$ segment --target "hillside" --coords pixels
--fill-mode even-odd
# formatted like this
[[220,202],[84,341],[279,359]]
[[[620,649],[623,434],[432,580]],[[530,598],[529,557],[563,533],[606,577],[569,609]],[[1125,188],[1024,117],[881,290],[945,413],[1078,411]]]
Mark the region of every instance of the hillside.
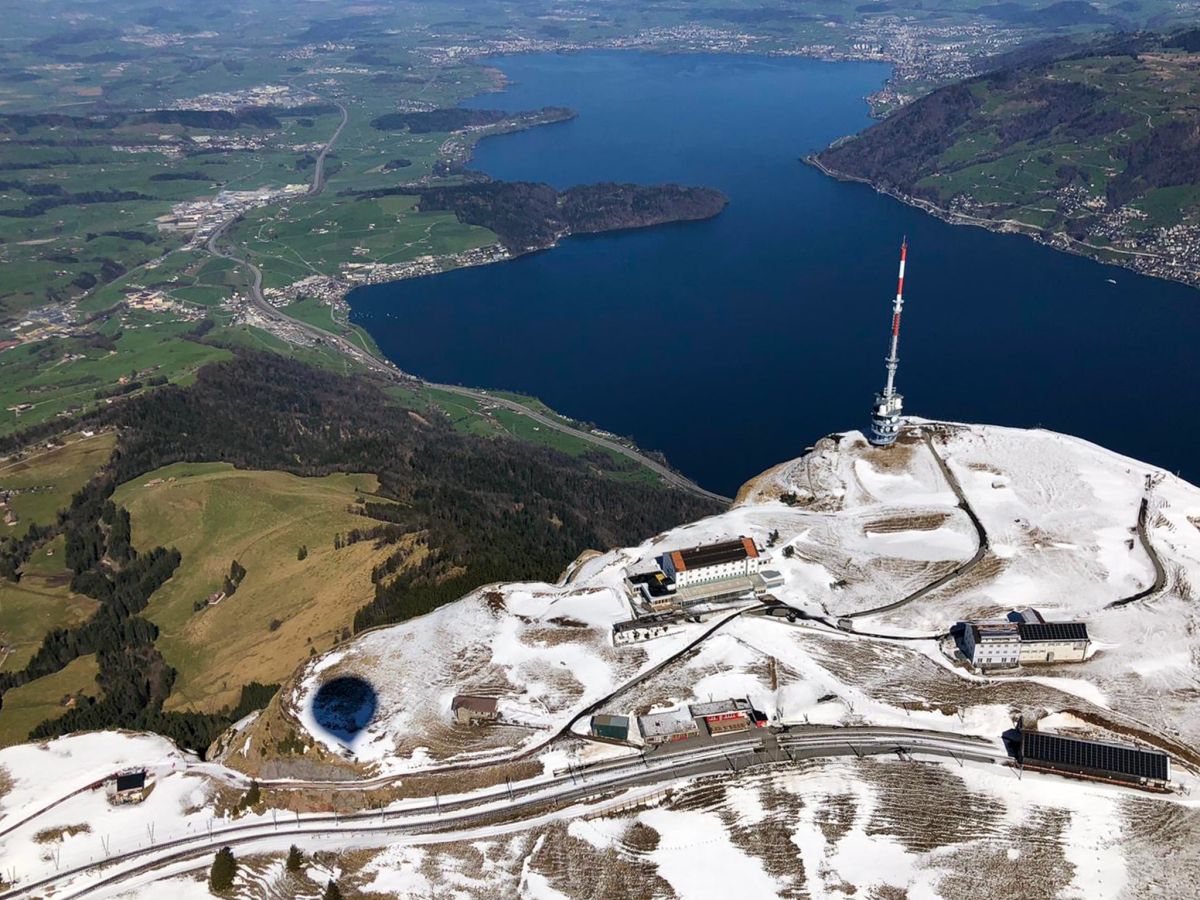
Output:
[[1193,101],[1200,87],[1200,31],[1164,37],[1145,35],[1107,39],[1049,62],[1023,63],[933,91],[858,136],[839,142],[816,156],[817,164],[833,175],[861,180],[953,221],[1024,233],[1056,246],[1156,275],[1200,286],[1200,114]]
[[[931,448],[914,439],[890,452],[870,448],[857,433],[824,439],[808,457],[780,466],[748,485],[732,510],[580,564],[568,584],[517,584],[475,593],[426,617],[371,633],[307,665],[284,697],[282,712],[323,749],[389,773],[538,746],[589,704],[676,653],[712,625],[691,624],[668,636],[627,648],[613,648],[608,629],[630,615],[621,578],[666,549],[748,535],[764,548],[778,531],[768,564],[786,577],[777,599],[816,617],[856,616],[854,630],[899,639],[877,643],[815,628],[796,630],[744,615],[710,639],[693,659],[603,708],[616,714],[748,692],[782,720],[850,721],[857,717],[938,728],[960,709],[972,709],[969,729],[985,736],[998,734],[1009,712],[1024,705],[1074,709],[1103,720],[1109,730],[1152,727],[1168,747],[1200,744],[1200,717],[1187,698],[1197,624],[1187,574],[1200,565],[1200,491],[1147,466],[1057,434],[976,427],[940,430]],[[993,616],[1032,602],[1050,619],[1083,620],[1104,649],[1084,665],[1051,667],[1052,676],[976,683],[945,665],[937,641],[912,638],[945,633],[955,621]],[[312,702],[319,685],[339,676],[363,678],[378,692],[380,713],[353,740],[328,734],[313,717]],[[454,692],[479,691],[501,695],[504,718],[525,727],[505,732],[509,743],[472,746],[460,729],[446,728],[446,712]],[[939,467],[935,453],[947,461],[989,537],[989,550],[972,574],[900,609],[881,608],[970,560],[979,542]],[[1127,609],[1110,605],[1152,586],[1155,572],[1144,548],[1131,535],[1142,496],[1150,498],[1150,541],[1170,571],[1185,573],[1145,605]],[[772,687],[768,662],[773,656],[795,673]]]
[[[630,475],[628,467],[604,452],[576,453],[511,438],[481,437],[460,429],[434,406],[403,405],[372,381],[327,372],[266,353],[241,353],[231,362],[203,368],[190,388],[169,386],[98,412],[88,424],[119,433],[114,453],[111,431],[14,464],[13,484],[42,484],[61,507],[48,524],[0,542],[9,580],[3,583],[5,662],[0,668],[0,737],[21,739],[7,707],[46,710],[45,692],[35,689],[81,658],[96,653],[98,692],[40,723],[40,736],[96,727],[137,727],[166,733],[199,752],[234,719],[270,698],[271,686],[308,658],[362,629],[419,615],[491,581],[553,577],[584,548],[618,546],[720,506]],[[73,495],[61,486],[83,483]]]
[[[404,896],[705,897],[726,886],[764,897],[1080,897],[1114,900],[1160,895],[1163,884],[1183,884],[1200,863],[1195,665],[1198,626],[1192,586],[1200,576],[1200,490],[1163,471],[1062,434],[991,427],[918,422],[892,450],[873,449],[855,432],[828,436],[804,457],[781,464],[748,484],[733,509],[662,532],[648,541],[580,559],[559,581],[495,584],[419,618],[361,635],[303,665],[261,715],[240,724],[218,760],[200,763],[160,740],[138,735],[84,735],[0,751],[10,787],[0,798],[0,815],[33,817],[0,836],[0,850],[30,874],[78,892],[104,879],[139,897],[167,890],[200,897],[213,846],[233,845],[243,891],[295,895],[336,877],[344,891]],[[630,614],[622,576],[664,551],[740,535],[752,537],[784,582],[772,592],[795,616],[730,611],[638,645],[613,646],[609,626]],[[943,635],[955,620],[998,615],[1031,603],[1052,621],[1085,620],[1094,643],[1086,661],[980,674],[956,659]],[[1015,767],[1002,736],[1020,716],[1040,731],[1162,748],[1172,756],[1171,785],[1160,793]],[[591,712],[631,716],[729,697],[744,698],[767,716],[767,727],[648,748],[631,732],[631,742],[588,740],[585,734]],[[112,807],[88,784],[113,770],[145,766],[155,786],[143,803]],[[453,722],[450,699],[467,691],[497,696],[500,724],[474,727]],[[79,825],[102,820],[111,831],[113,860],[101,868],[85,864],[96,838]],[[941,755],[904,749],[911,735],[935,735],[953,747]],[[207,848],[188,866],[158,870],[179,847],[170,840]],[[281,865],[291,843],[306,853],[298,872]],[[957,571],[941,588],[916,596],[919,587]],[[368,686],[367,698],[345,689],[346,678]],[[151,821],[160,849],[143,837]],[[1145,503],[1144,543],[1136,526]]]
[[[373,475],[341,474],[304,478],[284,472],[236,469],[226,463],[182,463],[163,467],[120,486],[113,499],[130,511],[134,546],[147,550],[160,543],[178,548],[184,558],[171,579],[153,597],[144,615],[161,629],[156,645],[178,674],[166,708],[215,712],[236,702],[242,685],[250,682],[279,683],[309,652],[333,646],[353,623],[355,613],[373,599],[372,568],[385,562],[394,549],[364,540],[342,549],[335,546],[336,536],[364,526],[363,498],[377,499],[378,481]],[[234,559],[247,571],[234,594],[211,606],[204,601],[221,590]]]

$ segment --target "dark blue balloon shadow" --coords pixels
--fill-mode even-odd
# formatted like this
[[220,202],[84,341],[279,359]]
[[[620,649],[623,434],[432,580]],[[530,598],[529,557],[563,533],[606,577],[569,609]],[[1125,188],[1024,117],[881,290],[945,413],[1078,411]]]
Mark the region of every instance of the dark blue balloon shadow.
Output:
[[377,695],[372,685],[363,679],[352,676],[343,676],[328,681],[319,688],[313,702],[313,715],[318,725],[332,735],[343,741],[352,741],[371,721],[377,707]]

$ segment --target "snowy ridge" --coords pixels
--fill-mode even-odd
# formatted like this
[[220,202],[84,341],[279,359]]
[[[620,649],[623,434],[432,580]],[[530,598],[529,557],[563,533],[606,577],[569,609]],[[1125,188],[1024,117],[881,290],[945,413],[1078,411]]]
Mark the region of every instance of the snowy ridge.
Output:
[[[630,748],[582,741],[589,710],[632,716],[693,702],[744,696],[792,735],[866,726],[975,737],[981,759],[841,758],[641,784],[520,819],[422,834],[340,831],[299,838],[273,838],[270,810],[231,813],[247,782],[235,769],[261,752],[265,715],[240,724],[221,763],[198,763],[157,737],[117,734],[84,735],[1,750],[0,856],[23,877],[48,877],[60,866],[238,822],[262,827],[255,852],[281,854],[294,839],[307,849],[373,848],[339,870],[357,890],[417,897],[707,896],[736,890],[749,896],[870,897],[1172,897],[1200,871],[1200,790],[1191,753],[1200,743],[1200,625],[1193,585],[1200,584],[1200,490],[1163,471],[1062,435],[999,427],[929,425],[929,441],[911,434],[889,452],[870,448],[857,432],[823,438],[807,456],[778,466],[746,486],[733,509],[629,547],[580,558],[560,584],[494,584],[421,618],[362,634],[304,666],[288,686],[280,714],[308,740],[356,767],[363,784],[399,787],[391,811],[426,809],[429,793],[404,796],[404,785],[435,771],[533,760],[543,773],[515,775],[545,789],[590,763],[645,765]],[[622,577],[665,551],[751,536],[786,581],[773,595],[809,619],[745,613],[688,625],[664,638],[617,649],[610,626],[632,615]],[[1000,736],[1020,714],[1052,731],[1155,744],[1173,754],[1174,794],[1162,797],[1007,768]],[[939,638],[956,622],[1031,606],[1053,619],[1086,621],[1096,651],[1088,660],[984,677],[955,662]],[[323,683],[348,674],[371,682],[379,700],[373,720],[351,740],[329,734],[316,719],[312,704]],[[91,785],[122,767],[148,766],[155,786],[140,806],[112,807]],[[455,725],[449,703],[458,692],[497,696],[501,725]],[[200,897],[203,889],[182,864],[128,885],[148,897],[160,889]],[[239,881],[245,896],[271,896],[282,883],[277,863],[266,857]],[[979,548],[977,532],[938,461],[948,468],[988,539],[979,564],[925,594],[920,589],[958,570]],[[459,788],[489,810],[508,802],[503,777]],[[1157,571],[1136,527],[1146,503],[1145,539],[1166,571],[1161,589],[1120,607],[1153,585]],[[851,632],[833,626],[854,613]]]
[[[976,534],[926,443],[911,438],[889,451],[875,450],[855,432],[822,440],[809,455],[775,468],[745,488],[737,505],[726,513],[680,527],[636,547],[595,555],[573,568],[570,583],[490,586],[425,617],[368,633],[311,664],[297,681],[292,703],[307,734],[330,750],[381,775],[503,757],[542,745],[587,707],[675,655],[713,623],[690,625],[667,637],[619,650],[611,645],[610,626],[632,614],[621,580],[626,569],[644,567],[665,550],[749,535],[786,579],[777,599],[814,616],[856,615],[897,600],[963,563],[977,548]],[[954,622],[1032,605],[1056,619],[1087,621],[1099,651],[1084,665],[1031,668],[1016,678],[983,679],[951,666],[936,641],[867,641],[744,615],[714,633],[678,678],[668,670],[606,705],[606,712],[630,713],[708,697],[749,696],[781,721],[910,721],[924,698],[918,688],[899,707],[894,696],[867,715],[864,697],[850,709],[845,702],[875,665],[868,658],[900,659],[938,681],[938,696],[984,682],[993,687],[1018,680],[1024,696],[1036,684],[1048,689],[1041,706],[1118,712],[1124,723],[1200,741],[1200,719],[1183,691],[1195,687],[1196,626],[1186,571],[1200,569],[1200,491],[1165,472],[1061,434],[979,426],[941,426],[933,442],[990,536],[990,551],[975,571],[902,608],[856,619],[856,631],[904,638],[945,633]],[[337,739],[316,724],[311,706],[320,683],[343,674],[359,674],[377,687],[380,708],[371,724],[351,741]],[[1136,534],[1137,513],[1149,482],[1151,518],[1147,533],[1172,574],[1164,591],[1127,609],[1107,606],[1152,584],[1154,569]],[[471,730],[451,723],[450,701],[457,692],[497,695],[503,727]],[[1013,692],[990,690],[997,702],[967,704],[970,717],[993,707],[975,732],[990,737],[1013,708]],[[803,674],[797,679],[765,676],[770,665]],[[841,708],[799,700],[833,694]]]

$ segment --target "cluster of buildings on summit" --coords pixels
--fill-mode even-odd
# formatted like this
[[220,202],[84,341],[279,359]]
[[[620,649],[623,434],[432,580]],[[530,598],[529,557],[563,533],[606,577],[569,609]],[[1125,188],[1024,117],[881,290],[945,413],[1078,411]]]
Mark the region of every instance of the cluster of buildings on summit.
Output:
[[618,646],[645,641],[668,634],[690,621],[699,621],[740,603],[757,601],[784,582],[780,572],[764,568],[764,557],[752,538],[742,536],[733,540],[668,551],[653,560],[648,567],[639,564],[626,571],[625,586],[634,617],[613,626],[613,643]]
[[[769,592],[784,583],[783,574],[768,567],[768,558],[752,537],[742,537],[685,548],[668,549],[655,557],[636,561],[624,571],[624,588],[633,618],[612,625],[612,643],[618,647],[656,639],[718,614],[754,605],[774,616],[784,610],[789,621],[808,616],[779,602]],[[1085,662],[1092,648],[1086,623],[1077,621],[1047,621],[1038,610],[1026,607],[1000,618],[958,622],[943,639],[942,649],[950,658],[983,672],[1039,665]],[[672,753],[699,742],[717,742],[756,728],[784,731],[790,726],[771,720],[747,698],[710,699],[638,715],[599,711],[591,716],[588,734],[592,739],[660,753]],[[1002,737],[1016,767],[1166,791],[1170,780],[1170,759],[1164,752],[1144,747],[1039,731],[1020,720]],[[869,441],[879,448],[894,445],[901,428],[902,398],[894,386],[907,245],[902,245],[898,288],[895,298],[885,388],[875,397]],[[502,722],[495,696],[458,695],[452,702],[452,716],[458,724],[476,726]],[[852,632],[853,620],[843,617],[835,626]],[[767,540],[770,548],[778,537],[777,532]]]

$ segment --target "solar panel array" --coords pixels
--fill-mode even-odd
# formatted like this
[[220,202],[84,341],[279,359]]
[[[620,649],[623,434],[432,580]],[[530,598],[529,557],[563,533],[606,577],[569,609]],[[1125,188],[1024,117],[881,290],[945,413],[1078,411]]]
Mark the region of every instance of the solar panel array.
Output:
[[1084,641],[1088,640],[1087,628],[1085,623],[1073,622],[1058,622],[1054,623],[1020,623],[1018,628],[1022,641]]
[[1024,731],[1022,735],[1022,757],[1027,762],[1116,774],[1130,777],[1166,781],[1168,777],[1168,757],[1163,753],[1030,731]]
[[116,782],[116,790],[121,791],[139,789],[143,788],[145,784],[146,774],[144,771],[134,773],[118,774]]

